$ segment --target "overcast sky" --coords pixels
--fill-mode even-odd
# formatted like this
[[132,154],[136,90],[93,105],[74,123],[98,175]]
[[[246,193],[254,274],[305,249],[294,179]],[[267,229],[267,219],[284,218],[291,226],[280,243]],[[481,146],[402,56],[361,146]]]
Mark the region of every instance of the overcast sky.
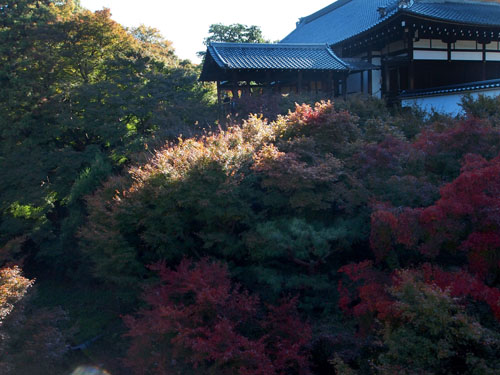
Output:
[[186,58],[198,63],[196,52],[204,49],[202,42],[207,35],[210,24],[219,23],[228,24],[237,23],[260,26],[265,38],[272,40],[282,39],[294,29],[296,21],[300,18],[308,15],[330,4],[335,0],[250,0],[243,1],[234,0],[80,0],[83,7],[94,11],[105,7],[111,9],[112,18],[123,25],[129,27],[142,24],[159,29],[165,38],[172,41],[177,55],[182,58]]

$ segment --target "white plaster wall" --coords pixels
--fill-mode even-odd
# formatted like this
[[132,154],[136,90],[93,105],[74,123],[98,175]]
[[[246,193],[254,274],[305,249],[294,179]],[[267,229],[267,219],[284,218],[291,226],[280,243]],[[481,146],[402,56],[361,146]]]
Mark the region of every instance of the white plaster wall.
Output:
[[486,60],[489,61],[500,61],[500,52],[486,52]]
[[415,50],[413,52],[413,56],[415,60],[446,60],[448,59],[448,55],[447,51],[441,51],[437,50],[433,51]]
[[[416,106],[424,110],[429,113],[433,111],[454,116],[461,114],[463,114],[463,110],[460,104],[463,94],[452,94],[448,95],[444,95],[415,98],[410,98],[402,100],[402,107],[411,107]],[[480,94],[489,97],[495,97],[500,95],[500,88],[487,90],[479,90],[471,93],[472,97],[477,98]]]
[[453,60],[466,61],[482,61],[483,57],[483,56],[482,52],[456,52],[452,51],[451,54],[451,59]]

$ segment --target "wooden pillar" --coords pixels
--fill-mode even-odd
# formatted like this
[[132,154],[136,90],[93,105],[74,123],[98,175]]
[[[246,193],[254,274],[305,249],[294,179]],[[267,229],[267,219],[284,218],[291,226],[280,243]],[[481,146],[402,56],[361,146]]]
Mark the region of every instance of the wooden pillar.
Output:
[[401,90],[401,68],[399,65],[397,68],[397,91],[400,92]]
[[238,91],[237,83],[233,81],[231,87],[231,91],[233,96],[232,100],[236,102],[239,98]]
[[246,81],[242,91],[242,98],[243,96],[247,97],[252,95],[251,87],[250,82],[251,81]]
[[234,103],[235,102],[238,101],[239,97],[238,90],[238,82],[236,72],[233,72],[232,75],[231,89],[233,97],[232,99]]
[[220,85],[220,81],[217,81],[217,101],[218,115],[219,121],[221,121],[223,114],[223,110],[222,106],[223,106],[222,98],[222,94]]
[[[368,71],[367,77],[368,75],[368,85],[367,87],[368,95],[373,95],[373,72],[370,68]],[[371,48],[370,51],[368,53],[368,61],[371,65],[372,63],[372,53]]]
[[486,80],[487,79],[486,64],[486,43],[483,43],[482,46],[482,80]]
[[347,83],[348,73],[344,73],[343,80],[342,88],[344,100],[345,99],[346,101],[347,97]]
[[331,71],[329,71],[325,89],[326,89],[327,92],[329,97],[334,97],[335,93],[334,92],[335,88],[334,87],[333,76],[333,72]]
[[380,58],[381,62],[381,67],[382,83],[381,88],[382,94],[383,96],[387,96],[389,87],[388,83],[389,79],[389,74],[388,70],[387,61],[385,61],[385,55],[382,54]]
[[408,53],[410,61],[408,69],[408,89],[410,90],[414,90],[415,86],[415,67],[414,56],[413,35],[413,31],[411,31],[408,35]]
[[264,90],[269,91],[270,93],[274,90],[271,89],[273,89],[271,85],[271,81],[272,77],[271,78],[271,73],[268,69],[268,71],[266,71],[265,85]]
[[386,96],[389,92],[390,88],[390,73],[389,68],[387,62],[385,62],[383,69],[384,76],[383,85],[384,83],[383,89],[384,87],[384,93]]
[[340,95],[339,78],[337,75],[334,79],[333,86],[334,97],[338,97]]
[[364,94],[364,71],[361,71],[360,74],[360,84],[361,94]]
[[300,71],[298,72],[297,83],[297,93],[300,94],[302,90],[302,84],[303,78],[302,71]]

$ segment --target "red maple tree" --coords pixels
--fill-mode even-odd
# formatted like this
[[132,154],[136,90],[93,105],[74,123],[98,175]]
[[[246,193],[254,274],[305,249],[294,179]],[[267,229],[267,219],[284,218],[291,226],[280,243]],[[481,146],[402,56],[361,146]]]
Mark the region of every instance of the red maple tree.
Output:
[[125,322],[129,329],[128,335],[132,340],[126,363],[137,374],[173,374],[206,371],[210,373],[248,375],[303,374],[308,373],[308,360],[301,350],[311,337],[310,327],[299,319],[296,310],[296,299],[290,299],[277,306],[268,306],[266,314],[262,314],[262,307],[258,298],[232,284],[226,266],[204,259],[197,263],[184,259],[175,270],[168,269],[163,262],[155,265],[151,268],[159,272],[161,283],[147,290],[144,297],[149,307],[141,310],[136,316],[125,316]]

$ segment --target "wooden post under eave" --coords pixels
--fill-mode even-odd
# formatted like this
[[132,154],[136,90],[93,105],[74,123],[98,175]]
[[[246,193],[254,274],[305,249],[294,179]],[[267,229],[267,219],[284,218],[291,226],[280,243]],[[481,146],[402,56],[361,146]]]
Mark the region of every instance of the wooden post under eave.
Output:
[[344,73],[343,81],[342,86],[343,96],[345,101],[347,98],[347,83],[348,73]]
[[361,71],[360,74],[360,86],[361,86],[360,88],[361,94],[364,94],[364,71]]
[[484,43],[481,45],[483,46],[482,51],[482,80],[486,80],[487,79],[486,68],[486,44]]
[[415,86],[415,69],[414,54],[413,39],[413,35],[414,34],[410,33],[408,39],[408,47],[409,45],[408,51],[410,62],[408,72],[408,89],[410,90],[414,90]]
[[[370,68],[368,71],[367,77],[368,75],[368,88],[367,86],[368,95],[372,96],[373,94],[373,72]],[[372,61],[372,53],[371,48],[370,51],[368,53],[368,61],[371,65]]]
[[232,74],[231,90],[233,95],[233,99],[232,97],[233,102],[237,102],[239,98],[238,87],[238,82],[236,72],[233,71]]
[[219,122],[222,122],[222,115],[223,111],[222,104],[223,106],[222,99],[222,94],[220,85],[220,81],[217,81],[217,102],[218,114]]
[[339,80],[338,76],[334,78],[333,87],[334,97],[338,97],[340,94]]
[[390,82],[388,63],[387,65],[387,60],[384,64],[384,62],[382,63],[383,67],[383,71],[382,69],[383,75],[383,85],[382,87],[384,95],[388,95],[389,93],[390,87],[389,80]]
[[333,73],[334,72],[330,71],[328,72],[328,76],[326,84],[326,88],[325,88],[327,92],[330,97],[334,97],[335,95],[335,91],[333,79]]
[[299,71],[298,74],[297,89],[297,93],[300,94],[302,90],[302,81],[303,77],[302,75],[302,71]]

